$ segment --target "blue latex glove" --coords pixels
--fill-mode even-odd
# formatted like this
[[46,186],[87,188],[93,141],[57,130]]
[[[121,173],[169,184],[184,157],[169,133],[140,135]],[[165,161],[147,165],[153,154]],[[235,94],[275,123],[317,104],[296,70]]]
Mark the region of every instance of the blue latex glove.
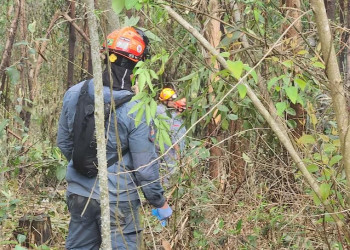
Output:
[[167,222],[166,220],[172,215],[172,210],[170,206],[166,208],[160,208],[152,209],[152,215],[156,217],[161,221],[161,225],[164,227],[166,226]]

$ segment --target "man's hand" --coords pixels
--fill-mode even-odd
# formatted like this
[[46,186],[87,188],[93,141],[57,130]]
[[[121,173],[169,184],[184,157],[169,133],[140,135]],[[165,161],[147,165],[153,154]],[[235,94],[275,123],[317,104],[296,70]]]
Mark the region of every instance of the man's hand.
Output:
[[166,226],[167,222],[166,220],[172,215],[172,210],[170,206],[166,203],[160,208],[152,209],[152,215],[153,215],[158,218],[161,222],[161,224],[163,227]]

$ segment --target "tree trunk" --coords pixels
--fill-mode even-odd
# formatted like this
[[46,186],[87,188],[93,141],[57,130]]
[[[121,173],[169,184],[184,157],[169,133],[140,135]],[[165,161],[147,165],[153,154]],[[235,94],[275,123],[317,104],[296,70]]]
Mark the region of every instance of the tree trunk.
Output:
[[[37,46],[37,50],[39,55],[35,66],[31,71],[30,69],[29,77],[34,80],[32,80],[33,83],[31,93],[31,98],[34,100],[35,95],[36,97],[36,92],[38,88],[37,84],[37,80],[42,63],[44,59],[43,54],[44,56],[48,41],[45,41],[41,43],[41,46]],[[48,39],[51,33],[53,27],[56,22],[60,17],[59,15],[60,11],[56,11],[53,17],[52,18],[46,33],[45,38]]]
[[[73,85],[74,83],[74,66],[75,52],[75,48],[76,38],[75,29],[72,23],[70,23],[69,26],[69,49],[68,60],[67,79],[67,89]],[[75,1],[71,1],[73,2],[70,2],[70,5],[69,10],[70,8],[69,14],[70,18],[74,20],[75,18]]]
[[102,17],[102,24],[106,25],[106,30],[107,34],[108,34],[115,30],[120,28],[120,23],[118,15],[115,12],[112,8],[112,1],[110,0],[100,0],[99,3],[99,9],[103,11],[104,15]]
[[26,247],[27,247],[35,245],[39,246],[45,244],[45,245],[49,245],[49,244],[52,239],[52,230],[50,218],[49,216],[45,214],[40,214],[42,215],[31,216],[33,215],[28,215],[24,216],[19,219],[19,226],[16,233],[20,233],[26,235]]
[[105,249],[107,250],[111,249],[110,218],[109,193],[108,188],[108,174],[107,170],[106,147],[104,120],[104,99],[103,94],[102,71],[100,56],[100,46],[97,19],[94,13],[95,9],[93,0],[85,0],[87,6],[89,27],[91,43],[91,49],[94,77],[94,86],[95,108],[95,123],[97,147],[98,169],[98,175],[100,190],[101,220],[101,234],[102,240],[101,249]]
[[[346,44],[349,36],[347,32],[342,32],[341,37],[341,44],[340,48],[341,48],[339,59],[339,63],[340,71],[343,76],[344,73],[345,66],[346,64],[345,57],[347,50]],[[345,27],[348,27],[349,24],[346,26],[345,21],[346,12],[344,0],[339,0],[339,21],[341,26],[345,28]],[[347,75],[345,71],[345,76]],[[349,8],[348,6],[348,10],[349,12]]]
[[327,8],[326,10],[328,18],[329,19],[332,21],[336,20],[335,19],[336,2],[335,0],[325,0],[326,2],[326,8]]
[[[350,41],[350,37],[348,33],[346,31],[346,38],[345,42],[347,45],[347,54],[346,52],[347,59],[346,70],[345,74],[346,78],[344,85],[346,90],[347,95],[347,99],[348,101],[349,102],[350,81],[350,47],[349,49]],[[348,0],[347,5],[347,29],[349,29],[350,27],[350,0]],[[345,12],[345,7],[344,9],[344,14]],[[348,104],[348,108],[349,107],[349,103]],[[344,58],[343,61],[345,61]],[[344,50],[345,52],[345,49]]]
[[330,90],[332,101],[334,108],[341,145],[344,167],[347,179],[347,184],[350,191],[350,141],[349,118],[349,113],[347,107],[346,96],[339,69],[336,55],[332,40],[332,35],[324,4],[322,0],[311,0],[310,3],[315,15],[316,24],[321,43],[322,55],[325,62],[326,70],[326,74],[329,82],[328,82],[327,86]]
[[[214,146],[209,149],[211,158],[209,164],[209,173],[211,178],[221,178],[221,174],[223,170],[223,165],[222,156],[224,155],[223,151],[220,147]],[[212,18],[210,18],[206,25],[204,34],[210,44],[215,48],[219,45],[221,39],[220,22]],[[216,110],[210,123],[208,127],[208,135],[216,137],[216,139],[219,143],[223,139],[219,129],[217,128],[220,126],[221,116],[217,114],[218,110]],[[216,18],[216,19],[220,19],[219,11],[219,2],[216,0],[208,0],[208,13],[212,13],[212,16]],[[213,73],[209,78],[209,102],[214,102],[215,98],[214,88],[212,84],[215,83],[218,78],[215,78]],[[206,60],[208,65],[211,65],[212,63],[211,57],[204,55],[207,59]],[[215,69],[219,69],[219,64],[215,61],[213,66]]]
[[[300,33],[302,28],[300,16],[300,7],[301,5],[300,0],[287,0],[286,3],[286,7],[289,8],[287,12],[288,13],[287,18],[289,18],[291,22],[295,21],[296,19],[296,23],[293,28],[290,29],[287,33],[286,38],[291,40],[292,42],[292,46],[296,46],[293,48],[298,48],[300,43],[300,37],[299,33]],[[305,111],[301,104],[299,103],[295,103],[297,104],[290,103],[290,107],[294,109],[296,113],[294,116],[289,116],[288,119],[294,120],[296,123],[296,128],[293,129],[292,132],[293,137],[297,139],[300,138],[305,130],[305,125],[304,127],[305,121]]]
[[[22,84],[21,85],[22,91],[23,93],[22,106],[28,108],[22,110],[20,115],[23,121],[24,121],[25,127],[29,128],[30,126],[31,114],[31,110],[33,106],[32,101],[30,94],[32,84],[32,80],[29,76],[29,70],[32,66],[33,65],[27,60],[24,58],[29,58],[27,46],[21,46],[21,60],[24,65],[25,63],[25,67],[20,68]],[[26,11],[25,0],[22,0],[21,3],[20,26],[21,38],[22,41],[27,41],[27,28]],[[30,102],[29,102],[25,100],[26,98],[30,100]]]
[[13,44],[14,42],[17,29],[19,20],[21,5],[21,0],[17,0],[15,5],[16,5],[14,16],[10,26],[5,47],[3,51],[2,58],[0,64],[0,78],[2,78],[2,77],[5,72],[6,67],[8,67],[10,63],[12,51]]

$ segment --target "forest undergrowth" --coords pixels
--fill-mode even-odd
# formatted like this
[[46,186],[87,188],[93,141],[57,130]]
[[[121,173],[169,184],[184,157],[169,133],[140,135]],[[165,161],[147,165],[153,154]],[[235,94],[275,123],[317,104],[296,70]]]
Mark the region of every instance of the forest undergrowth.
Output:
[[[174,185],[168,188],[166,194],[174,210],[174,214],[171,218],[167,227],[163,227],[151,215],[151,207],[144,201],[141,210],[144,228],[143,237],[143,249],[326,249],[338,249],[338,243],[341,239],[335,226],[330,223],[324,223],[330,219],[322,214],[322,210],[314,205],[311,195],[304,194],[305,184],[301,178],[296,178],[295,170],[288,165],[286,155],[283,162],[276,157],[268,158],[263,155],[256,154],[252,151],[244,153],[245,164],[244,169],[244,177],[238,182],[236,178],[231,179],[211,180],[208,174],[208,159],[200,159],[195,165],[192,156],[187,156],[173,181]],[[20,244],[18,236],[18,220],[25,215],[36,215],[45,213],[50,216],[52,227],[52,241],[40,247],[30,246],[35,249],[63,249],[68,230],[69,215],[65,201],[65,182],[58,181],[53,167],[59,160],[48,159],[43,153],[42,164],[34,164],[22,169],[16,173],[10,172],[6,174],[18,176],[8,181],[5,189],[1,194],[7,194],[6,198],[7,205],[2,207],[2,213],[8,213],[7,218],[3,218],[2,225],[2,240],[3,249],[12,249]],[[203,149],[192,149],[204,153]],[[29,150],[28,154],[34,153]]]

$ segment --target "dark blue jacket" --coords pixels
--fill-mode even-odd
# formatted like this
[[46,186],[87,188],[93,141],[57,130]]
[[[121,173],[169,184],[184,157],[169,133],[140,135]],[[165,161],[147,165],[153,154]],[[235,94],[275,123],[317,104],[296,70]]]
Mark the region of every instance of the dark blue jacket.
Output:
[[[137,112],[132,114],[127,114],[130,110],[137,102],[129,102],[124,104],[116,110],[117,126],[122,149],[128,148],[128,152],[123,157],[120,161],[108,168],[108,182],[110,198],[110,202],[135,200],[139,199],[136,186],[140,186],[147,200],[156,207],[161,207],[165,202],[163,195],[163,190],[159,181],[159,169],[158,160],[151,163],[157,156],[154,143],[150,138],[151,128],[146,124],[144,116],[138,127],[135,127],[135,117]],[[99,200],[100,194],[98,181],[94,178],[88,178],[78,173],[72,166],[73,136],[73,126],[76,107],[79,95],[83,82],[82,82],[71,87],[65,94],[63,102],[63,106],[59,122],[57,141],[58,146],[69,162],[67,169],[66,178],[68,185],[67,192]],[[107,160],[111,158],[116,154],[117,142],[113,115],[110,120],[110,124],[108,132],[107,149]],[[113,98],[117,100],[132,93],[126,90],[113,91]],[[110,102],[111,97],[109,88],[104,86],[103,92],[105,103]],[[89,85],[89,95],[94,96],[94,91],[93,80]],[[133,173],[121,173],[129,170],[138,170]]]

